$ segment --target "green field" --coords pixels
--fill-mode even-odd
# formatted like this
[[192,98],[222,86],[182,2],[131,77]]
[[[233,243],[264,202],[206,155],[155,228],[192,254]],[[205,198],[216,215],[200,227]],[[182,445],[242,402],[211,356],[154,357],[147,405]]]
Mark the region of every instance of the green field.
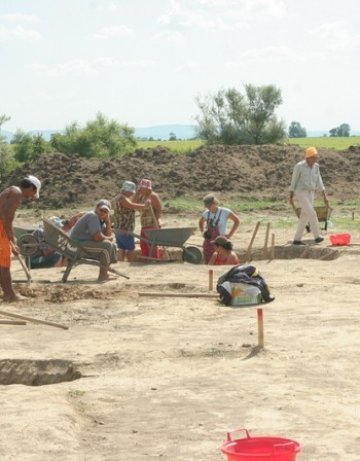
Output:
[[324,148],[334,149],[339,151],[346,150],[351,146],[358,145],[360,146],[360,136],[352,136],[348,137],[318,137],[310,138],[312,137],[300,138],[288,138],[288,144],[298,145],[304,149],[310,146],[314,146],[319,148],[323,147]]
[[[349,146],[360,145],[360,136],[351,136],[349,137],[318,137],[292,138],[288,139],[285,144],[291,144],[298,145],[304,149],[310,146],[314,146],[320,148],[326,148],[338,150],[347,150]],[[170,141],[137,141],[137,147],[145,149],[148,148],[154,148],[158,146],[165,147],[176,153],[188,153],[194,150],[204,144],[204,142],[200,140],[182,140]]]
[[141,148],[143,149],[150,148],[154,148],[158,146],[165,147],[174,152],[179,153],[189,153],[204,144],[204,142],[200,140],[180,140],[170,141],[166,140],[164,141],[137,141],[137,148]]

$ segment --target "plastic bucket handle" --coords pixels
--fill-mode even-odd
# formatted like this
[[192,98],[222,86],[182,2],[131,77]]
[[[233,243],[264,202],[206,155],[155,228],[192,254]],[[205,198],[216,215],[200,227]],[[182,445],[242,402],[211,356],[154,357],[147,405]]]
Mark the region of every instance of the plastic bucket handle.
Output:
[[273,453],[274,455],[279,454],[285,452],[295,452],[296,450],[296,445],[293,441],[289,441],[284,443],[274,444],[273,449]]
[[228,432],[227,435],[227,441],[231,441],[238,440],[233,438],[232,439],[232,435],[236,433],[243,432],[245,433],[247,439],[251,438],[248,430],[244,428],[241,429],[237,429],[231,432]]

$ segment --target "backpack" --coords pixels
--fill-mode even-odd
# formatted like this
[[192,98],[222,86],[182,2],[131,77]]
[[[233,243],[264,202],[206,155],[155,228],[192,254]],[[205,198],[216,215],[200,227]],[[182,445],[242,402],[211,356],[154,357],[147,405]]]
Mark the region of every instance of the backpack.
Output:
[[[218,279],[216,288],[220,296],[220,301],[226,305],[241,305],[267,303],[273,301],[275,298],[271,295],[268,287],[263,277],[262,277],[254,266],[248,264],[242,265],[239,264],[233,267],[222,275]],[[235,298],[241,291],[241,297]]]

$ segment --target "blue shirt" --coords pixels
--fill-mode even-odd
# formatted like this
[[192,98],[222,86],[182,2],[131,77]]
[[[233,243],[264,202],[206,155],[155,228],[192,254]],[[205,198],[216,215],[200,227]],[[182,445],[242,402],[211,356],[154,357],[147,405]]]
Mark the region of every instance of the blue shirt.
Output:
[[83,216],[79,219],[71,231],[70,236],[72,239],[80,241],[86,241],[93,240],[93,236],[98,233],[102,231],[103,227],[99,217],[95,212],[88,212]]

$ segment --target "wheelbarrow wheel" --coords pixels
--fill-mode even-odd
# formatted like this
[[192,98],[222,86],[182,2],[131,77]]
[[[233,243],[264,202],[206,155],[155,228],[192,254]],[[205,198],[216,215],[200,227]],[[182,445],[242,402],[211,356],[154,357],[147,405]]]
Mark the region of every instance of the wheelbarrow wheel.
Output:
[[29,234],[25,234],[19,238],[17,242],[21,255],[30,257],[34,255],[38,252],[39,248],[39,243],[38,241],[33,235]]
[[182,258],[184,262],[186,262],[194,264],[200,264],[202,261],[202,253],[200,249],[194,246],[188,246],[183,249]]

